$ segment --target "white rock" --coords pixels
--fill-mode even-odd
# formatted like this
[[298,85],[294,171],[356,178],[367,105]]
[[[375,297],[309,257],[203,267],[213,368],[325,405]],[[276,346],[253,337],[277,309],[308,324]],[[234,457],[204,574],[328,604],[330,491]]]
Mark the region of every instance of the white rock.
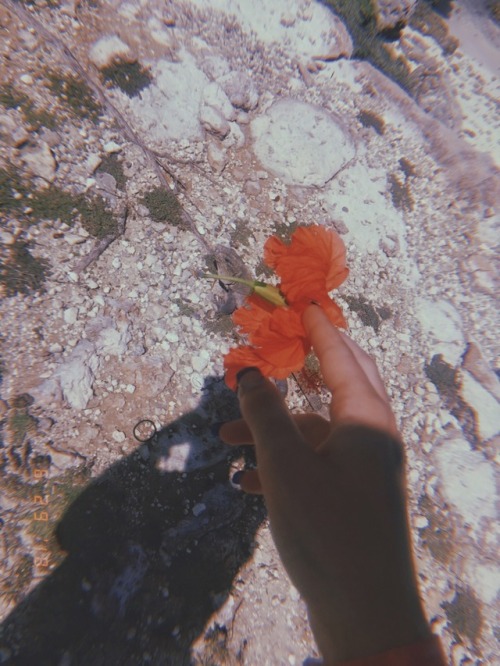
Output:
[[112,264],[113,268],[117,269],[121,268],[122,264],[120,259],[118,257],[114,257],[112,261]]
[[230,127],[228,122],[224,117],[221,112],[213,107],[206,105],[202,105],[200,112],[200,121],[202,125],[206,130],[215,134],[223,138],[229,133]]
[[466,371],[460,371],[459,376],[461,396],[474,412],[476,417],[476,424],[479,436],[485,440],[492,439],[500,430],[500,404],[491,393],[490,393]]
[[438,344],[432,344],[433,354],[442,354],[445,360],[452,365],[456,365],[461,357],[464,349],[464,337],[462,331],[462,321],[460,315],[454,306],[445,300],[433,301],[426,299],[419,299],[416,304],[416,314],[419,321],[425,334],[430,337],[432,342]]
[[95,280],[91,279],[90,278],[87,282],[87,287],[88,285],[89,289],[96,289],[100,286],[99,285]]
[[178,53],[179,62],[161,60],[153,66],[154,82],[142,91],[140,95],[131,99],[129,103],[137,123],[143,132],[147,134],[150,146],[164,146],[166,141],[177,140],[182,137],[189,141],[203,139],[203,133],[199,118],[203,90],[209,82],[205,74],[200,70],[194,57],[187,51],[180,49]]
[[128,393],[132,394],[135,392],[136,388],[133,384],[127,384],[126,389],[125,389]]
[[179,341],[179,337],[177,333],[173,331],[169,331],[165,336],[168,342],[175,343],[176,343]]
[[27,168],[33,175],[41,178],[51,184],[55,179],[56,168],[57,168],[56,162],[48,144],[42,141],[37,146],[28,148],[22,151],[22,158]]
[[262,115],[256,118],[251,124],[251,131],[254,141],[254,152],[264,166],[282,179],[286,184],[308,186],[322,186],[355,156],[354,144],[340,123],[331,115],[319,107],[289,98],[284,98],[275,103]]
[[5,230],[0,230],[0,243],[4,244],[5,245],[10,245],[14,244],[15,240],[15,236],[11,233]]
[[190,377],[190,381],[193,389],[197,391],[198,391],[202,389],[204,384],[204,377],[196,372],[193,372]]
[[110,142],[105,143],[103,147],[104,151],[109,154],[112,154],[121,152],[122,148],[120,145],[113,141],[108,141]]
[[116,430],[112,432],[112,437],[116,442],[121,443],[125,441],[126,437],[125,433],[121,432],[123,431]]
[[434,454],[436,458],[441,480],[440,489],[446,500],[450,502],[462,516],[466,524],[470,526],[474,532],[478,531],[482,518],[496,518],[496,488],[494,468],[480,452],[472,450],[468,442],[464,439],[456,437],[444,441],[434,448]]
[[66,323],[71,325],[75,323],[77,319],[78,313],[78,309],[74,307],[66,308],[63,312],[63,316],[64,320]]
[[245,110],[252,110],[256,108],[259,102],[259,94],[256,86],[247,72],[241,71],[233,71],[218,79],[218,82],[233,106]]
[[55,354],[60,353],[63,351],[63,346],[58,343],[54,343],[50,345],[48,349],[51,354]]
[[202,105],[213,107],[215,109],[228,121],[233,121],[236,117],[236,112],[228,97],[220,85],[216,82],[212,82],[207,85],[203,91]]
[[194,370],[200,373],[204,371],[208,364],[208,359],[200,355],[198,356],[193,357],[192,362],[192,366]]
[[29,74],[24,74],[20,76],[20,81],[25,84],[28,85],[32,85],[34,81],[32,76]]
[[97,154],[92,154],[90,155],[89,155],[85,163],[88,173],[92,174],[100,165],[102,161],[100,156]]
[[67,275],[70,282],[74,283],[78,283],[79,279],[79,277],[77,273],[73,271],[69,271]]
[[472,580],[474,590],[485,604],[493,604],[500,592],[500,570],[498,566],[480,564],[475,562],[471,562],[468,568],[468,572]]
[[424,516],[416,516],[414,520],[414,524],[417,529],[422,529],[427,528],[429,524],[428,519]]
[[100,331],[97,337],[96,344],[96,351],[103,356],[109,354],[112,355],[120,356],[126,353],[128,343],[131,339],[128,324],[124,322],[120,322],[116,327],[107,327]]
[[64,364],[58,369],[56,374],[60,384],[64,398],[70,406],[76,409],[84,409],[88,403],[93,394],[92,387],[95,377],[95,373],[99,366],[99,360],[96,354],[94,345],[84,339],[78,343],[73,351]]
[[228,161],[228,157],[227,153],[225,149],[220,143],[215,140],[209,140],[207,148],[207,159],[211,167],[215,173],[221,173],[224,169]]
[[101,38],[93,44],[89,52],[89,57],[95,66],[101,69],[120,61],[131,61],[132,57],[131,48],[116,35],[108,35]]

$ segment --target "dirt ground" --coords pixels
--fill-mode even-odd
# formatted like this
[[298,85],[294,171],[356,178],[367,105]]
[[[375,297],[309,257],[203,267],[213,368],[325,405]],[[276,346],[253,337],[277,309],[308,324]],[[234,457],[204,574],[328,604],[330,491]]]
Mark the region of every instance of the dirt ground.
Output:
[[[350,277],[333,296],[345,312],[351,336],[378,361],[406,444],[411,526],[422,594],[433,631],[440,634],[451,664],[497,664],[499,591],[497,497],[499,424],[497,256],[500,189],[499,14],[496,2],[408,3],[413,11],[381,33],[380,18],[360,13],[363,4],[301,0],[108,1],[0,0],[0,391],[1,490],[0,663],[44,666],[109,665],[312,664],[319,657],[300,596],[288,579],[275,550],[262,499],[243,495],[230,481],[235,471],[253,463],[251,450],[226,448],[218,439],[215,424],[238,416],[237,400],[223,382],[223,354],[239,340],[230,317],[242,294],[199,275],[215,270],[270,279],[262,258],[263,242],[274,233],[287,240],[297,225],[316,223],[337,230],[346,243]],[[328,396],[313,358],[281,387],[292,411],[327,411]]]

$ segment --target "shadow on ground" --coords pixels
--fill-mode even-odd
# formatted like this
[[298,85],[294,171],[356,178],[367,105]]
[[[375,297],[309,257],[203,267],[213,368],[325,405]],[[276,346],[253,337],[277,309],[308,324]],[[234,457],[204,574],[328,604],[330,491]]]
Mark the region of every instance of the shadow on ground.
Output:
[[[210,656],[194,662],[191,656],[192,643],[202,634],[211,614],[224,603],[230,591],[234,577],[252,552],[254,535],[265,514],[261,498],[245,496],[228,482],[231,460],[243,451],[223,448],[209,432],[209,423],[215,415],[224,420],[237,416],[235,395],[223,388],[220,380],[209,378],[205,383],[202,400],[197,408],[164,428],[160,433],[90,483],[67,509],[56,529],[57,539],[67,555],[61,565],[18,604],[1,628],[3,663],[26,666],[175,665],[198,663],[224,663]],[[187,473],[174,470],[179,452],[186,454]],[[211,465],[200,468],[204,456]]]

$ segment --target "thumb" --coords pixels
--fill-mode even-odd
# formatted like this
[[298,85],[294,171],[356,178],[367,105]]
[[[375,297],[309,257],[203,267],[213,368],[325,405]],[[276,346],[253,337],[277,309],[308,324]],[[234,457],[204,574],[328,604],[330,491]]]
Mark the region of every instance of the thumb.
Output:
[[271,381],[267,380],[257,368],[247,368],[238,375],[238,396],[243,417],[251,432],[256,448],[258,464],[261,466],[267,462],[274,462],[283,463],[283,457],[289,460],[293,450],[307,453],[311,457],[311,449],[306,443],[290,414],[281,395]]

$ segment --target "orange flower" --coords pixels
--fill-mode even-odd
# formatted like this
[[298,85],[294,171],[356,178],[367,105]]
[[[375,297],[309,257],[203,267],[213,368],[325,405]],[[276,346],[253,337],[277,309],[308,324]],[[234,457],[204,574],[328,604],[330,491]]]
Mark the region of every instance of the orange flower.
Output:
[[265,301],[254,291],[243,306],[234,312],[233,321],[247,337],[249,344],[231,350],[225,357],[226,383],[232,388],[236,388],[236,373],[245,367],[254,366],[259,368],[265,376],[283,379],[293,372],[301,369],[310,347],[302,321],[302,315],[306,307],[313,301],[320,305],[334,325],[345,327],[346,323],[340,308],[328,295],[329,291],[339,286],[349,274],[345,262],[345,247],[340,237],[334,232],[317,225],[300,227],[293,234],[290,244],[286,244],[276,237],[269,238],[265,245],[264,260],[277,274],[281,279],[279,290],[286,300],[286,306],[279,305],[279,300]]
[[280,289],[289,303],[304,309],[313,300],[323,305],[322,300],[329,299],[328,292],[337,287],[346,279],[348,272],[346,265],[346,253],[343,241],[336,233],[318,225],[307,227],[299,227],[292,236],[289,246],[276,237],[268,238],[264,248],[264,261],[269,267],[273,268],[281,280]]

